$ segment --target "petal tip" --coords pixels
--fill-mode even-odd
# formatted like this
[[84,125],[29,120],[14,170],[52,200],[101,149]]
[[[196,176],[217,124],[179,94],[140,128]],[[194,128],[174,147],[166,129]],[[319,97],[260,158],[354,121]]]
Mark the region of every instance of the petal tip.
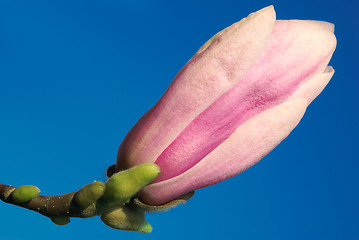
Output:
[[330,73],[334,74],[335,71],[333,67],[331,66],[327,66],[324,71],[323,73]]
[[273,5],[269,5],[271,6],[268,6],[259,10],[256,12],[255,13],[261,14],[265,14],[270,16],[275,19],[276,17],[276,13]]
[[274,6],[272,5],[270,5],[264,8],[263,9],[263,10],[274,11],[275,11],[274,8]]
[[318,22],[321,24],[323,28],[324,28],[330,32],[334,33],[335,25],[333,23],[322,21]]

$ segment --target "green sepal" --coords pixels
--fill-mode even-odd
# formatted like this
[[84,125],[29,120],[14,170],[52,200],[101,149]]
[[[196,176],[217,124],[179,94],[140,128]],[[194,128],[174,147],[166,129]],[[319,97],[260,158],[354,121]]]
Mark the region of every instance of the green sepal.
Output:
[[50,218],[52,222],[56,224],[57,225],[65,225],[69,223],[70,223],[70,218],[65,216],[57,216],[59,217],[54,217]]
[[95,182],[88,184],[83,187],[76,193],[75,198],[76,203],[81,209],[85,209],[95,202],[100,198],[103,196],[105,189],[105,184],[101,182],[95,181]]
[[38,196],[40,192],[39,188],[35,186],[28,185],[25,185],[18,187],[11,193],[11,197],[14,202],[18,203],[27,202]]
[[138,198],[133,198],[135,199],[131,200],[130,204],[137,208],[141,209],[146,212],[159,212],[168,210],[181,204],[185,204],[190,198],[194,196],[194,191],[193,191],[191,192],[190,192],[181,196],[180,197],[169,202],[161,205],[154,206],[145,204],[146,203],[141,202]]
[[112,228],[119,230],[133,231],[140,232],[149,232],[153,229],[145,219],[145,212],[131,207],[127,205],[123,206],[113,206],[104,211],[100,218],[106,225]]
[[151,233],[152,231],[152,226],[145,220],[144,224],[143,225],[140,229],[139,229],[134,232],[147,233]]
[[103,196],[101,199],[109,205],[122,205],[126,203],[139,191],[144,187],[155,179],[160,173],[160,168],[155,164],[147,163],[145,164],[141,164],[124,171],[114,174],[105,184],[105,191]]

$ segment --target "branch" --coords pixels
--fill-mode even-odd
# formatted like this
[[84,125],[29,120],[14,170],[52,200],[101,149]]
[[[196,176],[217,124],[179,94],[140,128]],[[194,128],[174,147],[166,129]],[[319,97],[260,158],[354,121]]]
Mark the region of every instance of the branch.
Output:
[[160,171],[159,167],[154,164],[142,164],[126,170],[114,174],[114,166],[108,168],[107,174],[110,178],[104,183],[97,181],[86,185],[77,191],[61,195],[53,196],[43,196],[39,195],[40,191],[37,187],[28,185],[17,187],[9,186],[11,185],[0,184],[0,199],[4,202],[25,208],[39,213],[49,218],[56,224],[61,225],[65,225],[69,223],[71,217],[84,218],[99,216],[106,225],[115,229],[149,233],[152,229],[151,225],[145,220],[145,212],[153,212],[162,211],[185,202],[193,196],[194,192],[186,194],[179,198],[160,206],[150,206],[143,203],[136,198],[136,194],[144,187],[155,179],[159,175]]
[[71,217],[79,216],[79,209],[73,199],[77,191],[70,193],[57,196],[38,196],[28,201],[22,202],[15,201],[12,197],[12,192],[18,188],[8,185],[0,184],[0,199],[5,202],[11,204],[15,205],[35,211],[45,216],[49,217],[53,217],[61,215],[67,215]]
[[101,215],[101,220],[107,225],[115,229],[145,232],[150,232],[152,228],[145,220],[144,211],[129,204],[130,200],[144,187],[155,179],[159,175],[160,171],[159,167],[154,164],[142,164],[127,170],[113,174],[106,183],[98,182],[97,181],[84,186],[78,191],[56,196],[39,196],[40,191],[37,187],[31,186],[21,186],[17,188],[9,185],[0,184],[0,199],[7,203],[22,207],[39,213],[50,218],[55,224],[64,225],[70,222],[70,217],[86,218]]

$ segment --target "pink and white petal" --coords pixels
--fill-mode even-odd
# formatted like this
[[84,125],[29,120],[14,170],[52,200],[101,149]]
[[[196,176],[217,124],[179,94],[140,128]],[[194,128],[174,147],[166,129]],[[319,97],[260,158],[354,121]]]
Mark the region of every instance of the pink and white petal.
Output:
[[215,184],[238,174],[256,163],[267,154],[285,138],[299,122],[303,115],[307,106],[324,88],[332,76],[334,72],[329,66],[324,73],[315,76],[304,84],[301,85],[297,90],[286,102],[264,111],[253,117],[237,128],[235,132],[225,141],[195,166],[181,175],[162,182],[151,184],[141,191],[141,200],[148,204],[155,205],[162,204],[193,190]]
[[328,29],[327,24],[313,21],[277,21],[270,38],[261,56],[245,77],[233,88],[219,98],[191,122],[180,134],[161,154],[155,162],[164,170],[154,182],[159,182],[172,178],[185,172],[196,164],[231,135],[238,126],[257,114],[265,110],[275,106],[287,100],[299,86],[318,73],[323,72],[328,63],[335,48],[336,41],[333,32]]
[[145,162],[154,162],[161,153],[183,130],[196,117],[222,95],[232,88],[244,77],[261,54],[270,35],[275,21],[275,13],[273,7],[268,7],[250,15],[246,18],[228,28],[224,31],[216,36],[199,51],[184,67],[178,74],[165,93],[156,105],[145,114],[130,131],[125,138],[119,149],[116,169],[127,168]]
[[151,205],[160,205],[193,190],[211,185],[235,175],[253,165],[258,161],[284,139],[297,124],[306,110],[306,100],[301,99],[293,101],[284,103],[273,108],[267,110],[255,116],[242,125],[224,142],[195,166],[186,172],[176,177],[162,182],[151,184],[143,189],[140,195],[140,199],[144,202]]
[[319,95],[324,88],[329,82],[335,71],[334,70],[331,66],[327,66],[324,70],[322,74],[318,74],[309,81],[305,82],[288,100],[292,100],[296,99],[303,98],[307,99],[308,103],[308,105]]

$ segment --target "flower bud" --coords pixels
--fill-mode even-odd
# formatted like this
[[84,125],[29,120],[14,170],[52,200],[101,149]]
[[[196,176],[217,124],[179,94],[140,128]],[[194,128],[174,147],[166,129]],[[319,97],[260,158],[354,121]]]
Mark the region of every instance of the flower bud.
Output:
[[254,13],[220,32],[203,45],[177,75],[162,97],[137,123],[129,132],[119,147],[116,167],[117,171],[145,163],[156,163],[161,169],[161,173],[155,181],[143,189],[140,194],[141,201],[151,205],[163,204],[191,191],[214,184],[234,176],[252,166],[281,142],[299,122],[309,104],[324,88],[334,73],[333,68],[327,66],[336,46],[333,25],[325,22],[293,20],[280,21],[276,20],[274,8],[270,6]]

